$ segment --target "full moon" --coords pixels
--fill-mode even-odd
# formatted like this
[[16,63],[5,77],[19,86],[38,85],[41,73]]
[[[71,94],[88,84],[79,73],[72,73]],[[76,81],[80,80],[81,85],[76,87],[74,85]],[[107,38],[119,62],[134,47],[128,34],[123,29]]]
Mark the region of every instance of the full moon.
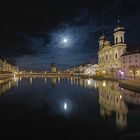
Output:
[[63,41],[63,43],[67,43],[68,41],[68,39],[64,38]]

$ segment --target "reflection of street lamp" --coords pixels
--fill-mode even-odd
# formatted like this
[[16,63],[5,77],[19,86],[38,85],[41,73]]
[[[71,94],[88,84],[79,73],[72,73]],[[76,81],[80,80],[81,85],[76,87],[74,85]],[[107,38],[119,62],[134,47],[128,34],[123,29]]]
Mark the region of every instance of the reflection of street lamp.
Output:
[[107,82],[103,81],[103,87],[106,87],[106,83]]
[[104,75],[106,72],[107,71],[103,71]]
[[88,81],[88,85],[91,85],[91,79],[88,79],[87,83]]
[[30,78],[30,84],[32,84],[32,78]]

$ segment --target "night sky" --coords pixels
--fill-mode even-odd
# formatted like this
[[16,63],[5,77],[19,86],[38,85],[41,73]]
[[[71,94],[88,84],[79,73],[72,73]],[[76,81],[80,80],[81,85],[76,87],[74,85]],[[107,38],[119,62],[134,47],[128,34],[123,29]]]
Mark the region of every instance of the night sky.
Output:
[[[49,68],[51,63],[54,62],[62,69],[66,69],[70,66],[74,66],[83,63],[90,62],[97,63],[98,49],[98,39],[102,34],[103,31],[110,41],[113,43],[113,31],[117,24],[118,16],[126,31],[126,42],[128,45],[129,50],[137,49],[140,45],[140,4],[139,0],[64,0],[24,1],[20,1],[22,0],[16,2],[12,1],[10,2],[5,0],[5,2],[0,4],[0,39],[1,37],[0,46],[0,56],[9,60],[23,69],[38,69],[43,70]],[[67,43],[63,43],[65,39],[67,39]]]

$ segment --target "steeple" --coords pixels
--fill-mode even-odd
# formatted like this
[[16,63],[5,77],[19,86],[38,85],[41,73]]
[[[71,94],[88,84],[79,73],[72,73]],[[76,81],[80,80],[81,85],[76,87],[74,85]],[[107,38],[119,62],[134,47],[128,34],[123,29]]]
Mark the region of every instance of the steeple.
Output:
[[117,23],[118,25],[117,26],[114,30],[114,44],[124,43],[124,33],[125,35],[124,26],[123,28],[120,24],[120,20],[118,18]]
[[99,39],[99,46],[100,50],[104,45],[104,42],[108,40],[107,39],[104,33],[104,31],[102,31],[102,34],[100,38]]

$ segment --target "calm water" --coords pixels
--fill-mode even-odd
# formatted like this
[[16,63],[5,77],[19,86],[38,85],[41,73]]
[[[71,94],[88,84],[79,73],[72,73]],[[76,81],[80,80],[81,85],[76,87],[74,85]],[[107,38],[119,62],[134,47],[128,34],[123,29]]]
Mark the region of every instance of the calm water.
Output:
[[34,136],[38,135],[39,136],[63,137],[78,138],[100,137],[118,139],[124,139],[130,136],[140,136],[140,93],[135,93],[131,92],[119,87],[117,82],[107,81],[96,81],[92,79],[81,79],[76,77],[66,78],[47,78],[27,77],[21,78],[14,78],[10,81],[0,86],[0,134],[21,134]]

